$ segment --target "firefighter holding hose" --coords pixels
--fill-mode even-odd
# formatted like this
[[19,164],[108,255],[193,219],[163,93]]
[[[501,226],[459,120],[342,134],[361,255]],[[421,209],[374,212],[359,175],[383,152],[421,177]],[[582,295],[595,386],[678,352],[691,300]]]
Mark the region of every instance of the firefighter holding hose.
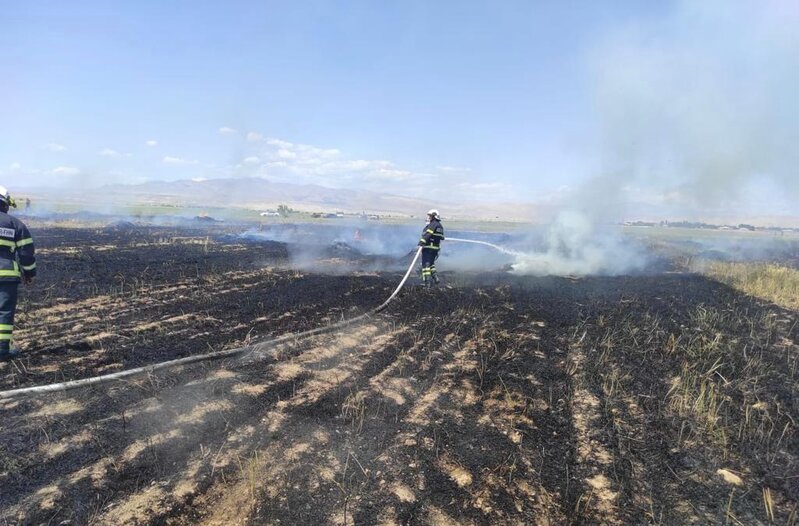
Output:
[[19,355],[19,350],[12,346],[12,338],[14,319],[17,303],[17,290],[21,279],[27,285],[31,283],[36,273],[35,251],[32,238],[28,229],[20,220],[8,214],[9,208],[17,206],[5,187],[0,186],[0,361],[7,361]]
[[429,287],[433,284],[438,284],[439,282],[435,266],[435,262],[439,254],[441,241],[444,240],[444,230],[440,220],[439,212],[435,209],[431,209],[427,214],[427,222],[418,245],[422,248],[422,281],[425,287]]

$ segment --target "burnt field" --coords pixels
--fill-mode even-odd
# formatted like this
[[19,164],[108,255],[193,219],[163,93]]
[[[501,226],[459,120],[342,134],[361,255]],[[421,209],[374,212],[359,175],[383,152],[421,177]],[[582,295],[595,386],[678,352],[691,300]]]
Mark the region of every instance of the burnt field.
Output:
[[[263,348],[228,359],[204,362],[71,391],[0,400],[0,524],[540,524],[796,524],[799,495],[799,315],[701,276],[667,269],[652,275],[576,278],[532,278],[500,271],[450,272],[443,259],[439,266],[445,286],[428,292],[412,282],[383,313],[330,333]],[[40,275],[33,288],[22,289],[16,334],[24,358],[0,365],[1,390],[89,377],[186,356],[242,346],[352,318],[379,305],[395,288],[410,259],[363,255],[346,245],[302,247],[280,242],[243,243],[223,226],[185,228],[118,226],[114,228],[36,228]],[[296,254],[315,265],[296,267]]]

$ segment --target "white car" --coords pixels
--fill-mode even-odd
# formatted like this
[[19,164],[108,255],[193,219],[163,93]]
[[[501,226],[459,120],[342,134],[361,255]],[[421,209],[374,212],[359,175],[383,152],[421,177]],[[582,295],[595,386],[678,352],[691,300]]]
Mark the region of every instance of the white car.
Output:
[[279,217],[280,215],[280,213],[271,211],[267,211],[265,212],[261,212],[260,215],[262,217]]

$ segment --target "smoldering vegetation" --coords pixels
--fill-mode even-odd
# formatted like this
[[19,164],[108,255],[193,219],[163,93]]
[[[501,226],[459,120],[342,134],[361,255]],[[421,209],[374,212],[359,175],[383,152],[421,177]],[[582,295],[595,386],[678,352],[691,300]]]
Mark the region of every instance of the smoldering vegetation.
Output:
[[[117,207],[99,207],[78,205],[82,209],[68,212],[62,209],[41,204],[37,204],[28,211],[23,210],[11,210],[10,214],[20,218],[24,221],[32,221],[40,225],[58,225],[93,226],[107,228],[114,228],[139,227],[143,228],[158,227],[179,227],[188,228],[202,226],[236,226],[239,230],[248,222],[232,216],[230,211],[218,210],[209,211],[201,208],[192,209],[175,207],[162,214],[156,214],[151,211],[144,211],[140,213],[133,213],[129,210],[122,210]],[[130,209],[136,208],[131,204]]]
[[[447,236],[437,263],[439,272],[464,272],[505,271],[521,276],[615,276],[656,274],[678,268],[701,272],[705,262],[775,262],[799,269],[799,240],[794,234],[733,232],[658,228],[650,229],[628,229],[609,221],[594,222],[584,213],[563,211],[548,225],[522,225],[506,232],[471,231],[445,227]],[[258,223],[251,221],[218,220],[209,216],[193,216],[188,212],[179,216],[135,216],[120,214],[108,215],[88,212],[58,213],[41,213],[35,216],[18,215],[41,224],[62,224],[89,225],[110,235],[116,232],[149,235],[161,229],[179,229],[165,237],[181,236],[178,230],[206,236],[208,240],[259,245],[269,253],[279,251],[285,255],[283,266],[287,268],[333,275],[343,275],[353,272],[394,272],[406,270],[416,249],[421,230],[419,224],[392,224],[358,220],[346,220],[324,223]]]
[[[386,312],[343,331],[288,342],[267,353],[167,370],[96,388],[0,402],[6,424],[0,427],[0,523],[36,524],[476,524],[796,524],[797,408],[794,402],[799,358],[797,314],[700,275],[681,273],[572,279],[467,271],[452,274],[459,284],[434,291],[406,288]],[[43,271],[35,288],[27,290],[19,330],[25,358],[0,365],[0,379],[6,389],[84,377],[303,331],[354,316],[384,299],[397,283],[394,274],[333,276],[291,269],[285,242],[243,243],[215,228],[61,229],[38,228]],[[543,251],[548,231],[544,227],[533,235],[458,233],[516,250],[537,238]],[[464,250],[477,263],[493,248],[450,243],[442,256]]]
[[[645,244],[621,234],[619,227],[612,225],[600,230],[577,215],[562,214],[553,225],[520,227],[517,231],[500,233],[448,230],[437,265],[439,271],[467,271],[471,272],[505,270],[519,275],[556,276],[618,275],[652,272],[662,269],[657,256],[648,253]],[[292,266],[301,269],[335,273],[350,271],[357,268],[372,270],[398,270],[407,267],[416,247],[420,229],[409,226],[389,225],[289,225],[284,224],[249,230],[240,235],[243,241],[253,243],[288,243]]]
[[[338,273],[356,270],[388,271],[403,270],[409,265],[417,248],[421,227],[409,225],[381,225],[360,222],[331,225],[309,224],[288,224],[270,225],[248,230],[239,236],[242,241],[259,244],[275,242],[287,243],[292,266],[300,269],[331,273]],[[444,247],[437,265],[442,269],[467,271],[494,270],[506,267],[513,262],[513,258],[489,248],[444,241]],[[513,237],[507,234],[493,234],[469,232],[462,232],[455,230],[448,235],[498,243],[514,243]]]
[[732,262],[760,262],[777,263],[799,269],[799,238],[795,236],[786,238],[776,236],[752,238],[739,235],[740,236],[716,236],[709,238],[696,238],[673,241],[674,245],[683,250],[694,262],[709,261]]
[[[601,276],[652,275],[677,269],[700,271],[702,263],[711,261],[774,262],[794,267],[799,266],[799,237],[759,233],[689,231],[663,228],[630,231],[614,224],[592,225],[583,215],[563,213],[551,225],[521,226],[516,231],[500,233],[449,230],[436,265],[440,272],[467,272],[506,271],[521,276]],[[406,269],[412,258],[419,235],[418,229],[408,225],[355,225],[281,224],[249,229],[242,233],[226,236],[240,242],[270,246],[277,242],[286,248],[289,266],[297,269],[339,275],[355,271],[400,271]]]
[[285,244],[290,264],[293,268],[331,274],[342,274],[354,271],[362,271],[397,270],[408,265],[413,252],[414,240],[418,234],[413,228],[401,226],[391,227],[372,226],[364,223],[343,222],[334,225],[307,223],[288,223],[260,225],[233,236],[243,242],[258,245],[277,243]]
[[544,238],[541,242],[544,250],[528,252],[518,257],[513,266],[513,271],[520,274],[541,276],[546,275],[620,275],[643,272],[653,261],[652,257],[645,252],[645,248],[630,239],[625,239],[616,228],[609,226],[599,228],[588,220],[584,215],[563,211],[549,227]]

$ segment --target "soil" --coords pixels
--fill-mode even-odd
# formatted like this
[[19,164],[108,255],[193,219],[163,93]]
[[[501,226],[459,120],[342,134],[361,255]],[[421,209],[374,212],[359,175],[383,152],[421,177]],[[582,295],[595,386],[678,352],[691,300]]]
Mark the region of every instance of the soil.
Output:
[[[799,434],[799,316],[700,276],[675,272],[608,278],[531,278],[502,273],[444,273],[441,288],[406,287],[384,313],[338,331],[246,353],[236,358],[196,364],[73,391],[0,401],[0,524],[536,524],[791,524],[797,522]],[[33,288],[23,289],[15,337],[24,351],[23,359],[0,365],[0,390],[86,377],[225,348],[233,348],[357,316],[380,304],[395,288],[407,263],[366,257],[341,244],[320,251],[312,270],[297,270],[294,255],[308,251],[277,242],[241,243],[220,225],[178,229],[126,225],[103,229],[37,227],[32,225],[39,252],[39,276]]]

